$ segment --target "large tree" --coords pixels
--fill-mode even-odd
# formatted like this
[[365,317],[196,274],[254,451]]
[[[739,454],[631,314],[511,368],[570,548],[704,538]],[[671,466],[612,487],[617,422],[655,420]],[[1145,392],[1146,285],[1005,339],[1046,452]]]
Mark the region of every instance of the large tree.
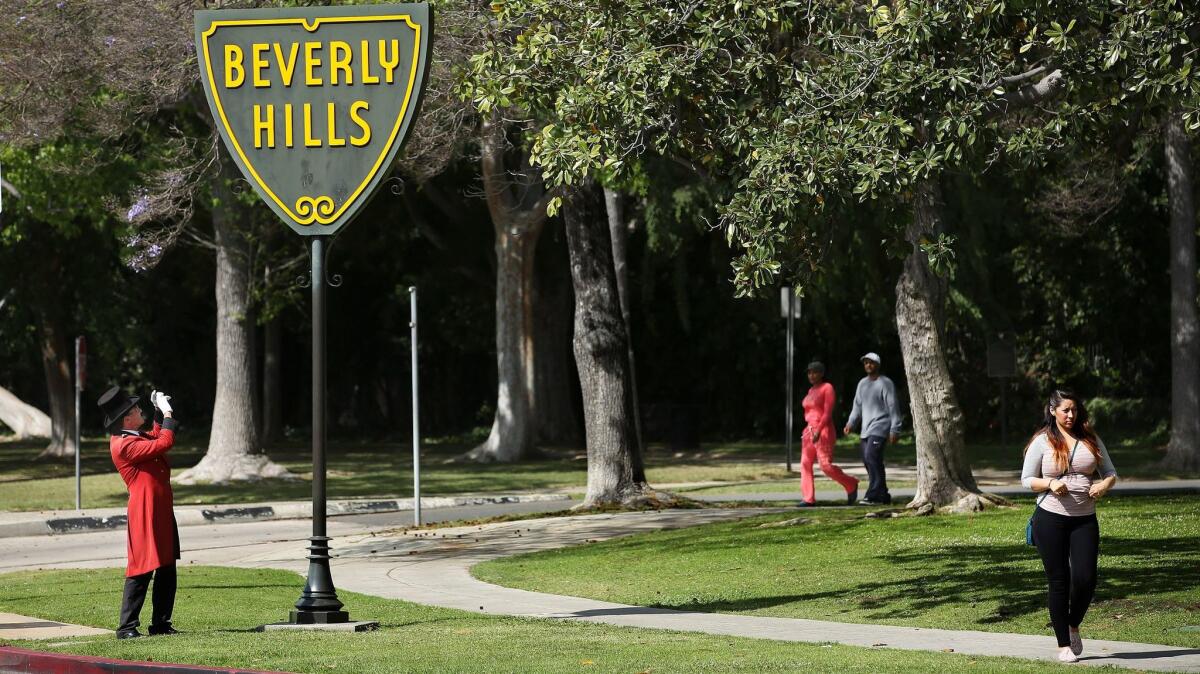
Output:
[[1153,130],[1161,132],[1169,210],[1168,218],[1171,291],[1170,298],[1171,406],[1170,435],[1164,465],[1173,470],[1200,471],[1200,316],[1197,311],[1196,213],[1194,163],[1190,133],[1200,127],[1200,72],[1193,67],[1200,54],[1200,17],[1189,4],[1178,0],[1159,3],[1131,3],[1116,6],[1111,27],[1100,51],[1105,74],[1116,84],[1100,94],[1136,112],[1132,121],[1117,118],[1132,126],[1148,122]]
[[595,171],[621,175],[650,152],[692,167],[699,175],[722,175],[736,188],[723,206],[721,224],[729,241],[744,252],[733,264],[737,291],[747,295],[817,263],[823,213],[828,203],[870,199],[895,211],[894,236],[909,245],[908,257],[896,286],[896,317],[912,400],[918,451],[918,493],[910,507],[975,510],[996,501],[977,490],[963,449],[964,424],[947,363],[941,319],[955,236],[945,214],[942,177],[949,170],[974,172],[1053,151],[1075,107],[1059,102],[1069,90],[1069,74],[1083,78],[1110,19],[1106,7],[1087,2],[967,3],[852,1],[817,3],[787,0],[752,3],[634,3],[615,10],[576,0],[508,0],[497,9],[500,24],[520,34],[511,46],[497,42],[473,63],[482,76],[478,98],[505,106],[519,100],[547,112],[533,155],[552,184],[569,183]]

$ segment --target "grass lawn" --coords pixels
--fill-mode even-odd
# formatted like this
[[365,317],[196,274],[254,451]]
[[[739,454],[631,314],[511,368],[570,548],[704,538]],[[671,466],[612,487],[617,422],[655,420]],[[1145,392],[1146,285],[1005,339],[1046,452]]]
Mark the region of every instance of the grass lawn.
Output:
[[[575,489],[582,492],[586,482],[586,461],[582,453],[564,452],[550,458],[504,465],[484,465],[449,461],[469,448],[468,444],[448,443],[430,446],[423,454],[422,491],[426,495],[559,489]],[[334,443],[328,455],[327,494],[330,499],[412,496],[411,450],[400,444]],[[74,462],[34,461],[43,443],[0,441],[0,510],[19,511],[74,508]],[[295,443],[269,452],[271,457],[305,479],[291,481],[269,480],[249,484],[173,486],[176,505],[211,504],[310,499],[311,449]],[[652,483],[702,482],[716,480],[745,481],[786,478],[784,468],[760,461],[692,458],[682,460],[662,453],[652,453],[647,459],[647,474]],[[111,464],[106,441],[96,438],[84,440],[82,492],[85,507],[125,506],[127,499],[126,488]],[[185,437],[170,455],[175,474],[196,463],[203,457],[204,445]]]
[[[371,633],[256,633],[249,630],[260,623],[280,621],[297,597],[303,582],[297,575],[280,571],[189,567],[181,570],[175,622],[184,635],[120,641],[111,636],[81,638],[66,642],[8,642],[20,647],[126,659],[305,672],[351,672],[358,674],[405,672],[750,672],[842,671],[847,672],[1062,672],[1062,666],[1014,659],[862,648],[828,644],[805,644],[539,620],[486,616],[340,592],[353,618],[380,620],[382,629]],[[123,580],[120,569],[44,571],[0,575],[0,611],[113,629]]]
[[[1048,635],[1044,575],[1035,550],[1024,545],[1024,527],[1033,503],[1030,499],[1019,508],[995,510],[976,515],[863,519],[863,509],[793,513],[633,536],[627,538],[487,562],[472,569],[478,578],[505,586],[632,604],[687,610]],[[1200,624],[1200,497],[1114,497],[1100,503],[1101,553],[1097,598],[1083,625],[1085,637],[1200,647],[1200,631],[1181,629]],[[798,516],[809,518],[808,524],[779,528],[757,528],[761,524]]]
[[[423,449],[422,488],[426,495],[559,489],[582,491],[586,482],[586,456],[581,450],[555,450],[547,458],[504,465],[485,465],[454,462],[454,458],[473,446],[469,437],[445,440],[429,440]],[[700,493],[740,494],[799,490],[798,474],[788,474],[783,468],[784,450],[779,444],[747,442],[713,443],[695,451],[673,452],[653,443],[646,451],[647,478],[654,484],[718,481],[746,484],[707,488]],[[328,498],[402,497],[411,495],[411,450],[402,443],[332,441],[328,457]],[[0,512],[74,508],[74,462],[36,461],[44,442],[0,441]],[[290,481],[271,480],[248,484],[175,486],[175,501],[178,505],[239,503],[309,499],[312,491],[307,479]],[[105,437],[84,438],[82,494],[85,508],[124,506],[127,500],[125,488],[112,466]],[[1162,454],[1146,435],[1113,436],[1106,441],[1121,476],[1165,477],[1152,467]],[[1003,447],[997,443],[968,446],[973,467],[1020,470],[1020,441]],[[179,443],[170,455],[176,473],[197,463],[204,454],[207,429],[184,429]],[[311,450],[304,441],[291,441],[270,451],[269,456],[305,479],[311,471]],[[909,434],[887,452],[888,463],[915,465],[914,441]],[[840,438],[834,455],[837,461],[856,462],[859,456],[857,437]],[[835,483],[818,479],[818,490],[836,489]],[[892,481],[891,487],[911,486],[910,482]]]

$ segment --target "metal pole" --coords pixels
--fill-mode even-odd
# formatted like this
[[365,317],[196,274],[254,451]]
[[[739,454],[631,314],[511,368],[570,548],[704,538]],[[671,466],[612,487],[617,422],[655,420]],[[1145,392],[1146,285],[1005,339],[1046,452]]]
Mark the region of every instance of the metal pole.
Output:
[[786,471],[792,472],[793,442],[793,417],[794,355],[793,335],[794,327],[794,292],[788,287],[787,345],[786,353],[787,387],[786,434]]
[[313,460],[312,497],[313,534],[310,538],[307,583],[289,618],[292,624],[340,623],[349,621],[348,612],[342,611],[343,603],[338,600],[330,571],[329,538],[326,533],[326,285],[324,266],[327,236],[312,236],[311,242],[312,344],[312,438]]
[[416,526],[422,525],[420,479],[420,454],[418,366],[418,311],[417,306],[418,298],[416,286],[411,286],[409,288],[410,298],[411,361],[412,407],[412,441],[413,463],[413,499],[414,521]]
[[81,455],[82,451],[81,444],[81,392],[82,388],[81,365],[81,343],[82,337],[77,337],[75,341],[75,510],[81,511]]

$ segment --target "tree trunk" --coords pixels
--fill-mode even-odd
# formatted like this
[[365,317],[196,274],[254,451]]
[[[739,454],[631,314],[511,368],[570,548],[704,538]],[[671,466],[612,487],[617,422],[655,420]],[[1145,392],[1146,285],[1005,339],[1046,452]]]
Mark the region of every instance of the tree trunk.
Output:
[[74,457],[76,451],[75,440],[74,395],[69,341],[66,337],[56,309],[48,308],[39,312],[41,321],[41,352],[48,393],[51,423],[50,443],[37,458],[55,458]]
[[896,319],[910,395],[916,443],[918,479],[916,496],[907,506],[922,512],[947,506],[951,511],[976,511],[1005,500],[979,492],[965,454],[963,417],[949,372],[944,347],[942,304],[946,293],[945,280],[931,272],[927,256],[919,247],[920,242],[937,236],[944,228],[944,209],[940,186],[933,177],[918,185],[912,223],[907,228],[907,239],[913,247],[896,286]]
[[528,381],[533,358],[526,350],[532,346],[532,294],[531,290],[533,251],[536,246],[536,232],[527,234],[497,225],[495,247],[497,265],[496,278],[496,349],[498,389],[495,415],[491,431],[486,441],[468,454],[469,458],[479,461],[513,462],[527,457],[534,448],[535,431],[531,406],[532,394]]
[[1164,143],[1170,207],[1171,343],[1172,384],[1171,411],[1171,433],[1164,462],[1166,468],[1184,471],[1200,471],[1200,320],[1197,315],[1196,298],[1197,289],[1196,278],[1197,269],[1195,248],[1196,224],[1190,143],[1178,111],[1171,111],[1166,122]]
[[623,210],[623,198],[621,194],[606,187],[604,191],[607,217],[613,253],[614,269],[622,317],[626,331],[629,377],[631,391],[635,439],[639,454],[644,455],[645,448],[641,424],[635,360],[632,342],[632,328],[630,302],[628,289],[627,246],[628,237]]
[[264,324],[264,346],[262,388],[261,443],[265,446],[269,446],[279,441],[283,437],[282,426],[282,369],[281,365],[282,351],[282,323],[280,317],[276,316]]
[[[527,457],[535,450],[534,397],[535,375],[533,271],[537,242],[545,221],[545,200],[539,200],[531,206],[522,206],[522,195],[514,193],[513,178],[505,166],[505,154],[508,144],[504,123],[494,115],[481,124],[481,170],[487,202],[495,233],[496,277],[496,348],[498,389],[495,414],[491,431],[486,441],[469,452],[463,458],[481,462],[513,462]],[[526,191],[533,186],[525,184]]]
[[24,402],[5,388],[0,387],[0,422],[12,430],[17,439],[36,437],[41,438],[50,438],[52,433],[52,423],[50,417],[40,410]]
[[541,237],[535,274],[535,307],[534,342],[536,433],[538,442],[556,446],[577,447],[582,445],[582,430],[578,402],[578,380],[571,351],[574,306],[569,263],[564,231],[560,221]]
[[634,423],[633,390],[629,376],[628,339],[623,320],[602,191],[590,178],[566,194],[564,213],[573,284],[576,299],[574,348],[582,391],[588,462],[587,492],[580,508],[614,505],[627,506],[658,502],[664,496],[655,492],[646,482],[643,459],[638,447]]
[[217,380],[208,451],[198,464],[175,478],[179,484],[220,483],[292,476],[284,467],[272,462],[260,452],[255,412],[254,375],[255,366],[253,309],[250,302],[249,243],[238,229],[236,204],[226,182],[231,173],[226,166],[215,182],[214,191],[216,198],[212,214],[217,253],[215,287],[217,311]]

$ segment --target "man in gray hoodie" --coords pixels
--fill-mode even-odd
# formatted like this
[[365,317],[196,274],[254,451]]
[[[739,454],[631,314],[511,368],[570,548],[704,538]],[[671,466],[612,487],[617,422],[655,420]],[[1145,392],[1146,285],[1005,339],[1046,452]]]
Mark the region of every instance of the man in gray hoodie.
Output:
[[898,437],[901,421],[894,383],[880,372],[881,360],[875,352],[869,352],[861,358],[867,376],[860,380],[857,386],[850,417],[843,431],[848,434],[861,423],[861,444],[864,464],[868,473],[868,489],[859,503],[865,505],[891,504],[891,496],[887,488],[883,455],[885,444],[894,444]]

